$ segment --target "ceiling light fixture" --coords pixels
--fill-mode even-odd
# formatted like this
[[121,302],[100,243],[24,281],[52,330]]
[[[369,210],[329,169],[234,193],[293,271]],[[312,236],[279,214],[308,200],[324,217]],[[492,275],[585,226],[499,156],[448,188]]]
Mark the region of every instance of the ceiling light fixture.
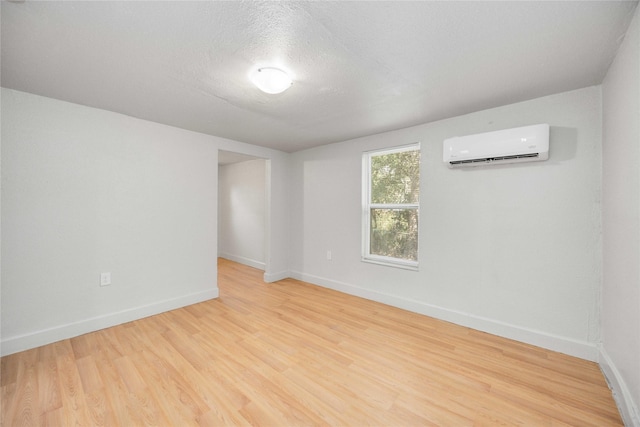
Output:
[[250,76],[251,81],[261,90],[269,94],[277,94],[283,92],[293,84],[291,77],[285,71],[272,67],[262,67],[264,68],[259,68],[253,71]]

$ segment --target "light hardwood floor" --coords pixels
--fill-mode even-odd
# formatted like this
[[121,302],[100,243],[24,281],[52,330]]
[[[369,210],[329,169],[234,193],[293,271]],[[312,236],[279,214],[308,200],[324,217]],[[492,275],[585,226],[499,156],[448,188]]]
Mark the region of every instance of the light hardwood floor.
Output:
[[219,259],[220,298],[1,358],[1,418],[3,426],[40,425],[62,426],[211,425],[253,425],[276,426],[311,425],[352,426],[374,425],[395,426],[622,426],[622,422],[600,370],[596,364],[289,279],[264,285],[261,271]]

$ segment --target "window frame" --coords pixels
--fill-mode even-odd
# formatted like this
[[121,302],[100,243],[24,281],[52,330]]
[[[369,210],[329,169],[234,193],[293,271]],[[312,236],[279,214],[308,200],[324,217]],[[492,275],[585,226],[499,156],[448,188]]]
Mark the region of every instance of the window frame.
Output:
[[[419,215],[420,201],[418,196],[418,203],[396,204],[391,204],[371,203],[371,161],[372,157],[389,154],[411,151],[418,151],[421,158],[421,151],[420,142],[413,143],[389,148],[379,149],[364,152],[362,159],[362,247],[362,261],[370,263],[417,271],[419,267],[419,246],[420,224]],[[371,246],[371,209],[415,209],[418,216],[418,256],[416,261],[373,254],[370,252]],[[421,160],[420,165],[421,170]]]

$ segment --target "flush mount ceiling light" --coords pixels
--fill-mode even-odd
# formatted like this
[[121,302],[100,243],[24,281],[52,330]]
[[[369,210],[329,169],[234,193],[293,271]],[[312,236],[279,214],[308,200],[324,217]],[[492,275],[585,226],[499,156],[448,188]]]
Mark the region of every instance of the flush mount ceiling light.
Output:
[[293,82],[290,76],[285,72],[277,68],[271,67],[263,67],[257,69],[251,73],[250,78],[253,83],[261,90],[269,94],[277,94],[283,92],[291,86]]

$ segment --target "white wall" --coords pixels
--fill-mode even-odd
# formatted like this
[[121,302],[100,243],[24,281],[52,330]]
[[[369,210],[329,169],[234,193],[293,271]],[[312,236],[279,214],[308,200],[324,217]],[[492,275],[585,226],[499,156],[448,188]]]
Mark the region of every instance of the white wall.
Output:
[[628,425],[640,426],[640,198],[640,9],[638,9],[615,59],[603,83],[603,237],[602,350],[600,362],[614,388],[614,394]]
[[[601,271],[600,212],[601,174],[601,100],[599,87],[592,87],[432,123],[299,152],[292,155],[291,198],[292,202],[291,265],[294,277],[498,334],[593,360],[597,357],[596,343],[599,338],[598,308]],[[419,273],[361,262],[361,157],[363,151],[417,142],[422,143]],[[442,163],[442,140],[448,137],[527,125],[548,122],[551,126],[550,159],[545,162],[487,167],[463,170],[450,170]],[[333,260],[326,260],[326,250],[332,250]]]
[[[267,270],[281,274],[287,267],[287,234],[281,232],[288,219],[286,198],[288,154],[237,142],[183,130],[122,115],[2,88],[2,295],[1,320],[2,354],[7,354],[217,296],[216,267],[217,247],[217,151],[223,149],[270,159],[269,190],[280,204],[269,204],[270,259]],[[112,286],[98,287],[99,273],[112,272]]]
[[219,256],[257,268],[265,270],[265,264],[266,180],[266,160],[259,159],[219,166],[218,247]]

